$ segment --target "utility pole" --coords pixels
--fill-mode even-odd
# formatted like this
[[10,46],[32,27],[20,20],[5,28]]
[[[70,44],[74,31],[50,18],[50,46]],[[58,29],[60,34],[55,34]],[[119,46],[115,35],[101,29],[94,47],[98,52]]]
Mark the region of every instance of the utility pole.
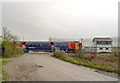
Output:
[[52,38],[51,40],[51,35],[49,40],[51,43]]
[[81,41],[83,47],[83,38],[81,38]]
[[23,43],[24,41],[24,35],[23,37]]

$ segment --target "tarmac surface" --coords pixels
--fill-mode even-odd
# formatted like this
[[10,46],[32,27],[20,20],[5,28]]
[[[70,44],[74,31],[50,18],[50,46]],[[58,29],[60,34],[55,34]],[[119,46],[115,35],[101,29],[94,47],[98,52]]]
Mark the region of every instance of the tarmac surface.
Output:
[[10,62],[9,62],[3,66],[3,70],[7,73],[8,73],[9,77],[7,80],[8,81],[118,81],[118,78],[114,78],[97,72],[95,71],[97,70],[89,68],[78,65],[77,65],[67,62],[62,61],[51,56],[50,53],[28,53],[26,55],[14,58],[9,58]]

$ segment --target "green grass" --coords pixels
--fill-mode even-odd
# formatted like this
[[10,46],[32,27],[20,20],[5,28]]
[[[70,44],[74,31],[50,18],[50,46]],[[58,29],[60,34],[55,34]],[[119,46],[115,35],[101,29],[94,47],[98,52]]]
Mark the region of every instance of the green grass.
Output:
[[23,54],[19,54],[8,56],[4,56],[1,58],[11,58],[21,56],[25,55],[22,53]]
[[11,58],[21,56],[25,55],[22,53],[20,54],[15,55],[4,57],[5,56],[1,57],[4,59],[0,59],[0,76],[2,74],[2,78],[0,77],[0,82],[3,80],[7,79],[9,76],[3,69],[2,71],[2,66],[8,62],[9,62],[9,60],[5,60],[5,58]]
[[[101,57],[106,56],[111,56],[115,57],[115,55],[114,54],[110,54],[106,55],[108,54],[102,54],[104,55],[96,54],[98,55],[94,55],[98,57],[101,56],[99,57],[103,56]],[[92,56],[89,54],[83,54],[86,56]]]
[[0,63],[5,64],[9,61],[8,60],[2,59],[0,59]]
[[2,76],[2,80],[4,80],[8,78],[9,76],[3,69],[2,73],[3,75]]
[[65,61],[76,64],[88,67],[97,69],[106,71],[111,72],[117,73],[120,74],[120,70],[106,67],[97,65],[90,64],[78,61],[70,59],[63,57],[56,56],[52,55],[52,56],[64,61]]
[[0,63],[6,64],[9,60],[4,59],[0,59]]
[[0,75],[2,74],[2,77],[4,78],[2,78],[0,77],[0,83],[2,80],[3,79],[3,80],[7,79],[8,75],[3,69],[2,71],[2,66],[8,62],[9,62],[9,60],[1,59],[0,60]]
[[114,57],[113,53],[112,55],[96,55],[99,56],[113,56]]

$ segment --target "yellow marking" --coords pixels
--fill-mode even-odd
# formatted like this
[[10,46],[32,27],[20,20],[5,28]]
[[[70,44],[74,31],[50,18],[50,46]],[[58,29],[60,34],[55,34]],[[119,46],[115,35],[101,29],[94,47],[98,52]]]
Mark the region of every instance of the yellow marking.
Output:
[[75,43],[75,49],[78,50],[79,50],[79,43]]
[[20,47],[20,43],[16,43],[16,47],[19,48]]

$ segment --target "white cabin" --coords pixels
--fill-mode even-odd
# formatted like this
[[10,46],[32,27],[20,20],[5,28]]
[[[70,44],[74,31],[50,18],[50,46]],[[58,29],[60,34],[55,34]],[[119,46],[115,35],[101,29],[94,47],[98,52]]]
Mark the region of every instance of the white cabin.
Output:
[[110,38],[94,38],[92,42],[93,42],[94,48],[95,46],[97,48],[97,52],[100,53],[100,52],[109,53],[107,52],[111,53],[112,51],[112,39]]

